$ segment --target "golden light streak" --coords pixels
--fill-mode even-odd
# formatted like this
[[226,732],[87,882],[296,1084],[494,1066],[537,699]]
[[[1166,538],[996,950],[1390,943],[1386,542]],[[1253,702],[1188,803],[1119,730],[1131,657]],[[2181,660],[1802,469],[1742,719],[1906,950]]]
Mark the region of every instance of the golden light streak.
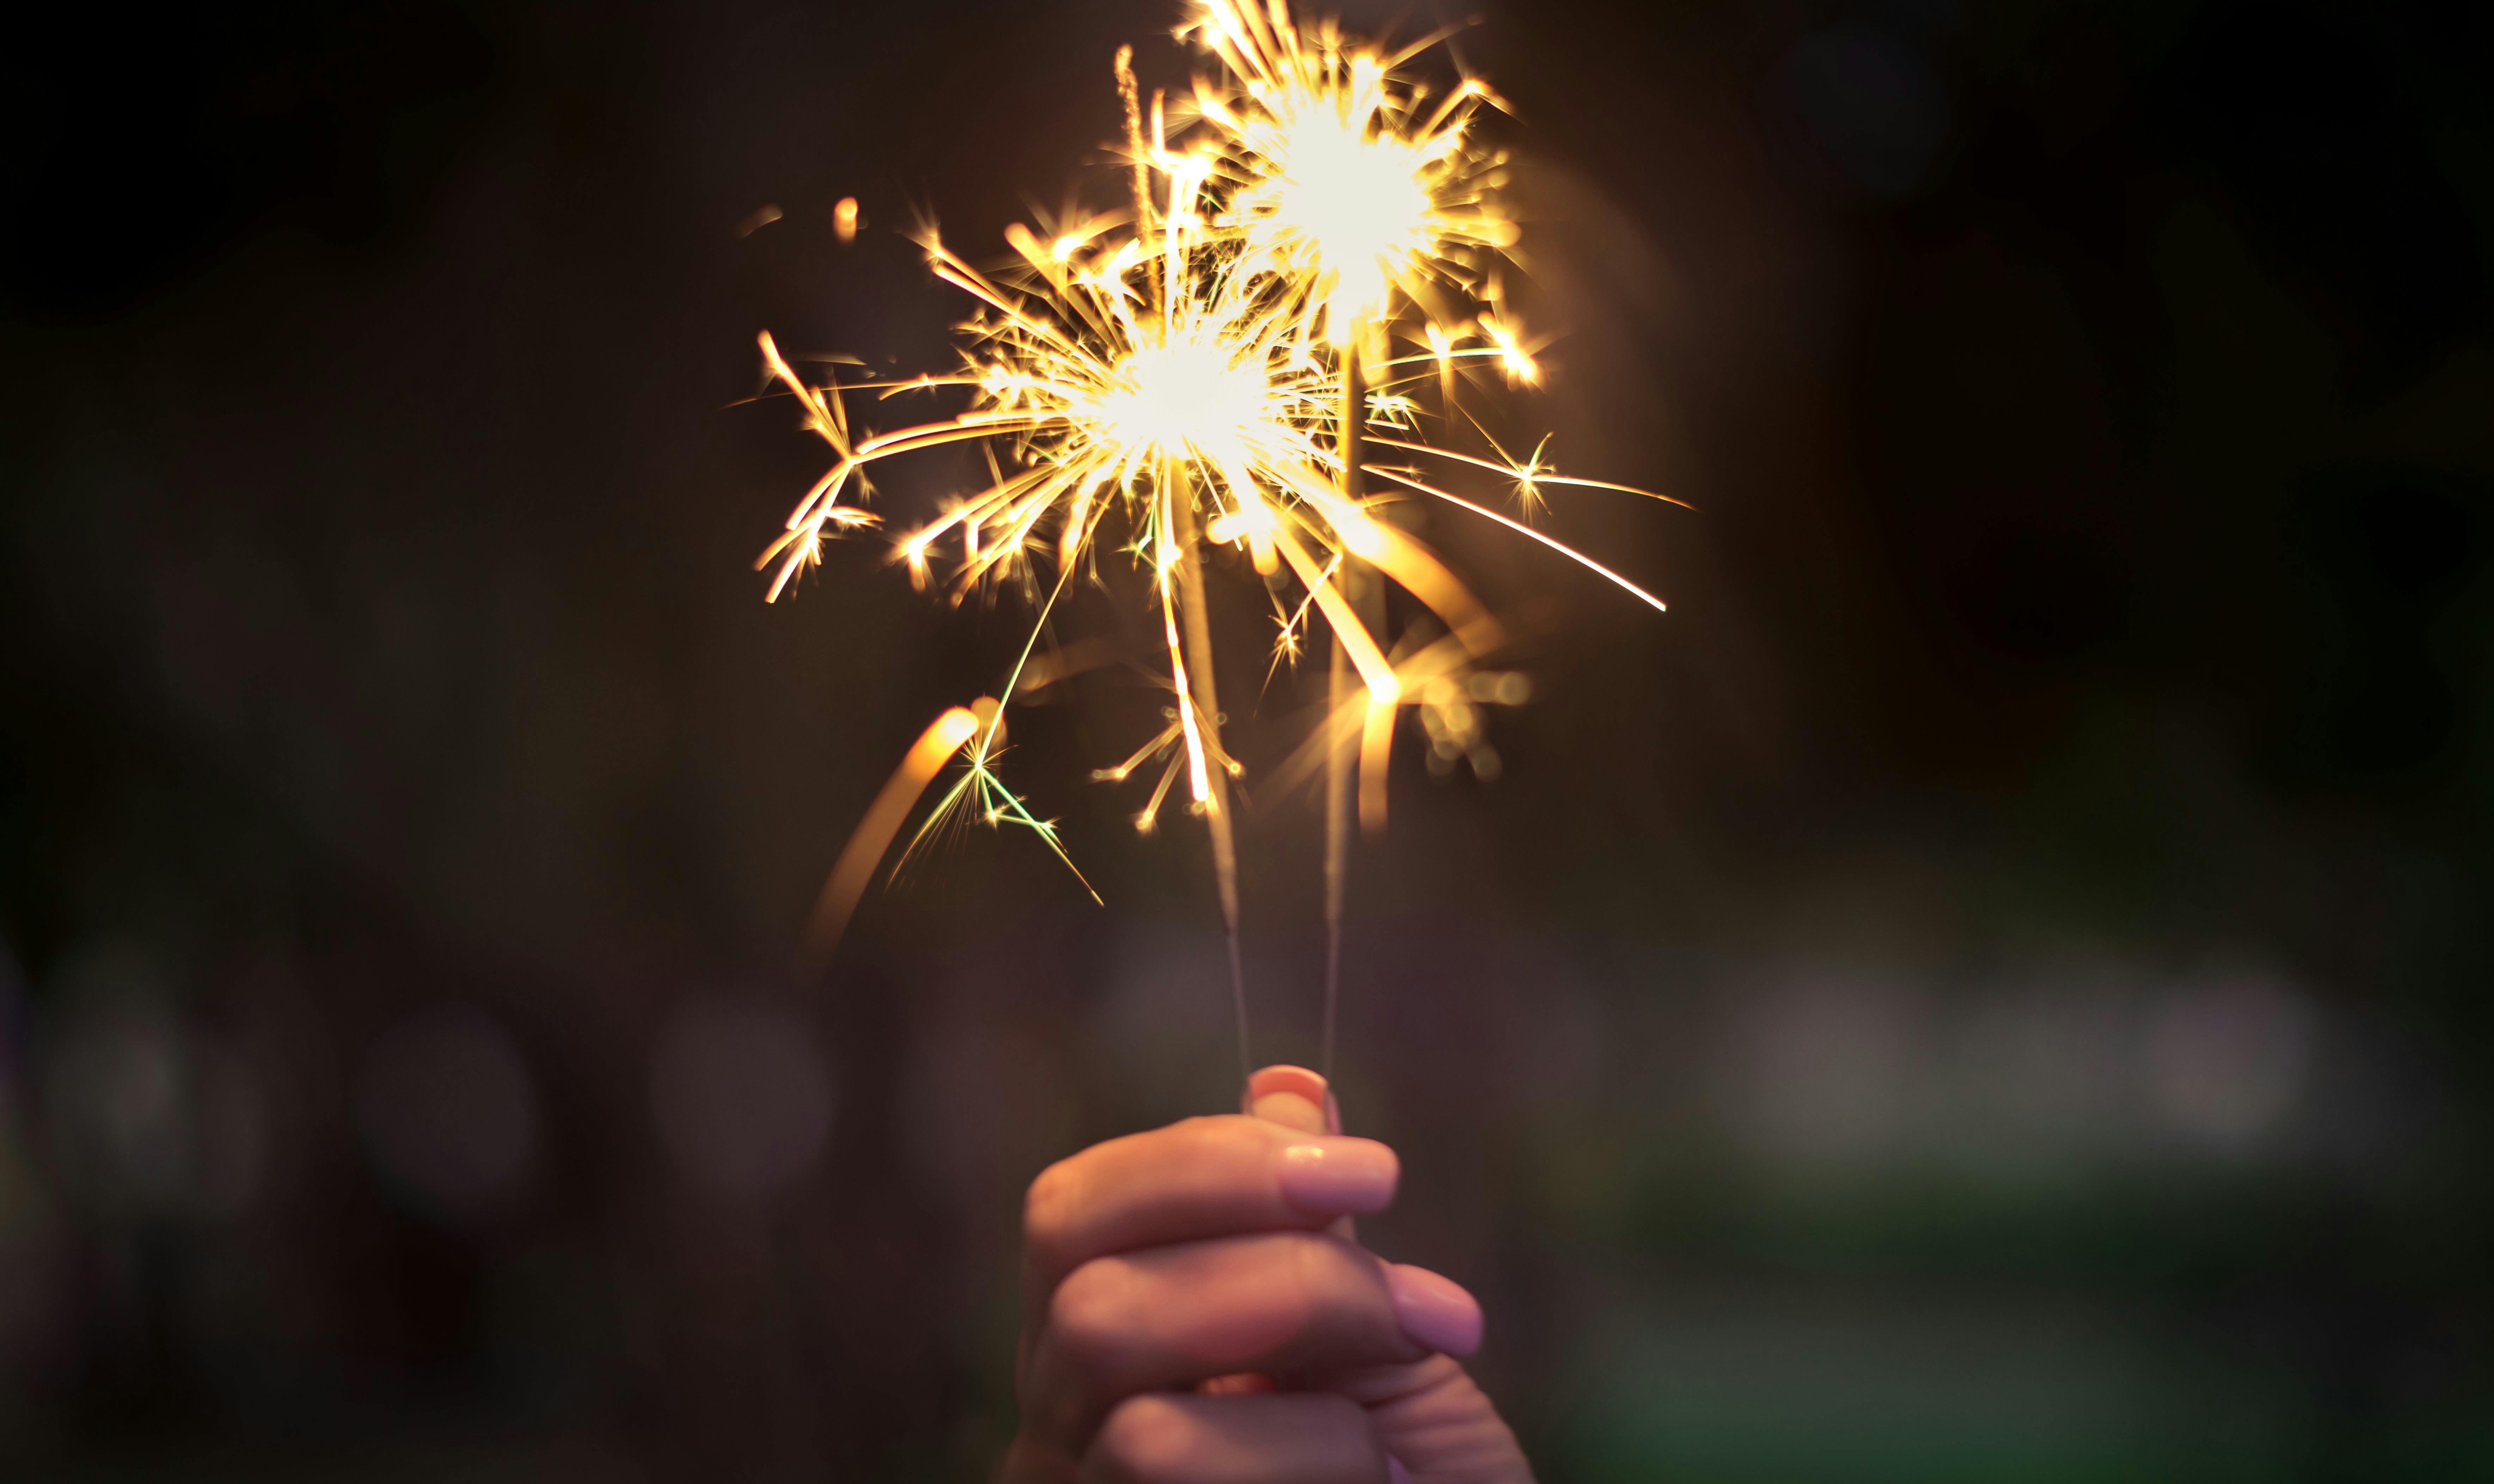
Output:
[[[941,713],[919,737],[878,793],[847,841],[819,894],[805,935],[806,957],[817,964],[828,960],[895,836],[930,781],[952,756],[969,742],[982,726],[982,717],[969,708],[954,707]],[[981,705],[993,708],[993,700],[982,697]]]
[[1524,462],[1498,463],[1420,443],[1371,436],[1368,442],[1461,463],[1506,476],[1514,482],[1516,498],[1530,508],[1540,505],[1539,486],[1547,484],[1597,489],[1635,495],[1689,509],[1695,506],[1673,497],[1624,484],[1557,474],[1553,469],[1540,463],[1540,448]]
[[1023,668],[1016,689],[1023,694],[1039,691],[1074,676],[1111,663],[1115,657],[1112,646],[1105,638],[1093,637],[1077,641],[1050,652],[1034,655]]
[[1363,831],[1373,835],[1382,833],[1386,822],[1388,771],[1396,708],[1392,702],[1372,696],[1364,714],[1360,747],[1357,800],[1359,819]]
[[[1314,734],[1274,772],[1270,786],[1285,792],[1306,782],[1320,767],[1327,767],[1339,749],[1349,746],[1358,761],[1356,786],[1364,801],[1361,817],[1383,824],[1385,795],[1380,778],[1386,766],[1391,734],[1379,712],[1392,710],[1373,688],[1352,695],[1347,689],[1328,692],[1328,711]],[[1448,636],[1424,645],[1392,665],[1396,704],[1429,709],[1442,706],[1442,686],[1451,678],[1462,676],[1468,683],[1485,672],[1465,673],[1470,654],[1458,638]],[[1520,675],[1495,672],[1483,699],[1504,699],[1502,704],[1522,704],[1530,685]],[[1334,774],[1328,770],[1328,790],[1336,786]]]
[[1525,345],[1515,327],[1495,312],[1485,312],[1478,317],[1477,324],[1495,348],[1502,368],[1511,383],[1535,384],[1540,379],[1540,370],[1531,351],[1536,348]]
[[1502,514],[1417,480],[1399,470],[1370,466],[1367,471],[1384,476],[1416,491],[1473,512],[1520,533],[1600,575],[1621,589],[1661,612],[1668,612],[1665,602],[1623,576],[1572,548]]
[[1173,687],[1176,693],[1179,721],[1184,742],[1191,799],[1200,806],[1211,801],[1211,785],[1177,619],[1174,570],[1179,560],[1171,517],[1165,506],[1158,528],[1162,531],[1160,568],[1157,580]]
[[1279,533],[1276,544],[1326,618],[1372,695],[1389,703],[1399,694],[1399,684],[1389,665],[1331,577],[1320,569],[1293,534],[1286,531]]
[[[1151,741],[1147,742],[1122,763],[1110,769],[1094,770],[1092,775],[1095,781],[1121,782],[1146,762],[1165,751],[1181,734],[1181,724],[1172,718],[1169,725]],[[1173,711],[1168,713],[1174,719]]]

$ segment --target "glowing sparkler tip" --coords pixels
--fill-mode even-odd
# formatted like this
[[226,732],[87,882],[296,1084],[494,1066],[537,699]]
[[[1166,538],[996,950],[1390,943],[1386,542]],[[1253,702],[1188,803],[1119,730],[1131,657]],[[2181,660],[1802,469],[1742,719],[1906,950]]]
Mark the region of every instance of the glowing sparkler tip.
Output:
[[[1383,826],[1398,715],[1414,707],[1433,769],[1495,776],[1502,764],[1481,730],[1483,708],[1523,699],[1522,678],[1471,668],[1507,641],[1498,621],[1415,536],[1369,515],[1358,483],[1373,474],[1500,522],[1662,607],[1619,575],[1510,518],[1363,457],[1370,439],[1505,475],[1529,508],[1550,485],[1619,487],[1557,476],[1541,458],[1478,460],[1421,441],[1427,366],[1434,360],[1442,413],[1453,420],[1462,366],[1493,363],[1510,385],[1540,384],[1543,370],[1505,304],[1496,260],[1518,234],[1496,201],[1506,161],[1476,145],[1471,124],[1496,95],[1468,75],[1439,93],[1400,73],[1406,56],[1247,0],[1198,0],[1183,34],[1210,49],[1222,69],[1182,120],[1155,95],[1146,118],[1128,60],[1118,53],[1135,183],[1132,212],[1037,218],[1005,233],[1020,262],[1001,281],[947,250],[930,225],[917,233],[934,275],[973,298],[961,365],[947,375],[849,385],[806,383],[762,335],[764,362],[837,457],[767,553],[774,596],[819,558],[826,536],[869,526],[867,466],[899,454],[979,442],[989,480],[895,542],[894,559],[925,589],[938,549],[960,556],[951,596],[1008,584],[1039,599],[1034,548],[1053,554],[1057,571],[1030,642],[1035,646],[1070,578],[1122,546],[1150,576],[1174,703],[1158,737],[1094,780],[1120,784],[1150,772],[1158,780],[1133,827],[1150,836],[1173,794],[1209,824],[1225,915],[1236,924],[1229,781],[1246,773],[1224,744],[1201,576],[1201,544],[1245,545],[1281,612],[1276,660],[1298,655],[1317,612],[1360,681],[1325,725],[1327,755],[1357,754],[1357,816],[1366,830]],[[1056,826],[1034,816],[993,771],[1005,714],[998,698],[939,716],[911,754],[915,779],[960,756],[967,764],[911,844],[967,821],[1026,827],[1065,861]],[[952,415],[881,435],[851,429],[844,398],[958,387],[966,403]],[[1404,591],[1446,625],[1442,639],[1373,633],[1379,583]],[[1003,697],[1046,683],[1027,645]],[[1429,356],[1398,357],[1386,348],[1415,320]],[[834,212],[843,242],[860,224],[853,197]]]
[[1263,435],[1273,416],[1271,373],[1256,347],[1225,343],[1216,333],[1183,333],[1136,347],[1114,365],[1092,411],[1106,439],[1127,450],[1148,451],[1166,459],[1231,456]]

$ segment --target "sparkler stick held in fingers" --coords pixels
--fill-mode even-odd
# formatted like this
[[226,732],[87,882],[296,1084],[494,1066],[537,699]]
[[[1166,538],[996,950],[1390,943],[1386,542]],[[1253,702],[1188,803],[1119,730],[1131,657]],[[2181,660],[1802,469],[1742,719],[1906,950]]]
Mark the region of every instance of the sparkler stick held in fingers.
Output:
[[[1174,474],[1169,506],[1176,550],[1176,571],[1183,619],[1184,671],[1189,674],[1199,724],[1218,742],[1224,718],[1219,702],[1192,499],[1181,482],[1184,476]],[[1225,930],[1232,981],[1242,1085],[1252,1066],[1239,931],[1236,856],[1229,792],[1229,768],[1224,766],[1206,769],[1207,791],[1202,798],[1214,860],[1216,886]]]
[[[1341,499],[1354,507],[1364,502],[1362,437],[1367,417],[1363,356],[1379,321],[1393,315],[1396,299],[1465,285],[1464,248],[1506,246],[1515,232],[1486,195],[1495,167],[1468,146],[1464,129],[1486,90],[1468,78],[1436,109],[1423,109],[1421,95],[1390,80],[1393,59],[1326,28],[1303,33],[1281,5],[1262,16],[1232,0],[1204,0],[1193,28],[1230,73],[1232,88],[1205,93],[1202,109],[1228,142],[1227,162],[1242,181],[1232,214],[1251,255],[1281,265],[1299,287],[1308,315],[1323,317],[1341,383],[1335,462]],[[1346,735],[1326,756],[1324,878],[1326,951],[1321,1067],[1330,1076],[1340,994],[1342,931],[1347,900],[1354,765],[1360,823],[1372,833],[1383,829],[1394,699],[1371,696],[1362,747]],[[1382,591],[1354,554],[1340,568],[1362,623],[1383,625]],[[1328,715],[1348,704],[1348,654],[1337,638],[1328,654]],[[1432,346],[1451,343],[1432,321]]]
[[[949,712],[912,748],[837,858],[806,942],[826,955],[906,818],[951,757],[963,764],[902,851],[902,863],[956,824],[1019,825],[1072,867],[1054,825],[1036,815],[999,774],[1004,709],[1029,684],[1039,638],[1096,583],[1103,552],[1124,551],[1144,574],[1160,640],[1153,659],[1173,700],[1164,730],[1093,778],[1120,785],[1154,773],[1136,829],[1148,836],[1182,774],[1189,814],[1202,816],[1229,954],[1243,1075],[1248,1056],[1235,807],[1240,769],[1224,736],[1209,597],[1215,563],[1253,566],[1274,598],[1276,665],[1302,653],[1313,615],[1327,628],[1325,716],[1276,784],[1324,776],[1327,959],[1323,1065],[1332,1066],[1353,815],[1369,831],[1384,825],[1387,765],[1403,709],[1416,711],[1438,772],[1466,757],[1483,780],[1499,766],[1482,736],[1481,705],[1523,700],[1522,677],[1476,668],[1506,643],[1505,629],[1468,587],[1370,492],[1377,478],[1414,507],[1450,503],[1508,528],[1660,608],[1628,579],[1471,497],[1482,473],[1504,476],[1527,517],[1550,487],[1632,488],[1560,476],[1542,457],[1496,463],[1432,445],[1409,387],[1436,383],[1440,415],[1455,418],[1458,388],[1493,369],[1510,388],[1540,380],[1533,350],[1497,291],[1499,267],[1517,231],[1496,200],[1507,164],[1475,138],[1476,114],[1496,98],[1474,77],[1440,90],[1405,71],[1427,44],[1396,50],[1293,17],[1286,0],[1199,0],[1183,28],[1214,65],[1178,107],[1139,86],[1127,48],[1114,61],[1131,179],[1120,207],[1008,228],[1009,262],[984,268],[925,230],[929,271],[968,299],[958,367],[896,381],[802,374],[763,335],[767,384],[791,397],[833,459],[760,559],[776,600],[840,538],[879,527],[867,475],[903,455],[980,443],[988,475],[893,536],[893,559],[919,588],[1019,595],[1035,612],[1019,658],[982,712]],[[949,409],[888,432],[867,426],[873,408],[903,397],[946,400]],[[1390,588],[1434,619],[1389,634]],[[1379,450],[1449,467],[1380,463]],[[1426,352],[1397,357],[1398,333]]]
[[[1332,1077],[1341,986],[1341,958],[1352,840],[1354,753],[1348,734],[1332,740],[1326,750],[1324,868],[1325,964],[1319,1072],[1326,1078]],[[1364,499],[1361,433],[1365,415],[1362,379],[1356,353],[1345,353],[1340,371],[1342,393],[1337,415],[1337,455],[1341,494],[1347,502],[1356,505]],[[1327,718],[1337,715],[1352,700],[1350,651],[1337,634],[1328,645]],[[1365,567],[1350,557],[1343,566],[1369,609],[1382,609]]]
[[[1182,678],[1192,668],[1201,699],[1201,718],[1187,712],[1189,696],[1180,690],[1180,730],[1200,725],[1218,735],[1223,722],[1207,622],[1192,492],[1179,486],[1168,503],[1168,530],[1176,547],[1177,578],[1185,615],[1183,661],[1173,655],[1173,674]],[[1192,767],[1197,780],[1208,782],[1208,790],[1198,795],[1206,814],[1232,985],[1242,1085],[1252,1065],[1241,947],[1236,874],[1236,855],[1227,770],[1212,771],[1207,780],[1201,767]],[[1131,67],[1132,47],[1120,47],[1112,64],[1124,111],[1138,223],[1149,220],[1151,198],[1140,102],[1140,88]],[[1184,478],[1173,468],[1167,472],[1173,482]]]
[[1353,760],[1346,737],[1336,737],[1332,721],[1353,699],[1353,672],[1348,651],[1338,640],[1328,640],[1325,719],[1321,725],[1321,741],[1324,748],[1324,877],[1325,958],[1320,1065],[1323,1075],[1331,1076],[1340,994],[1343,925],[1347,902],[1353,799]]

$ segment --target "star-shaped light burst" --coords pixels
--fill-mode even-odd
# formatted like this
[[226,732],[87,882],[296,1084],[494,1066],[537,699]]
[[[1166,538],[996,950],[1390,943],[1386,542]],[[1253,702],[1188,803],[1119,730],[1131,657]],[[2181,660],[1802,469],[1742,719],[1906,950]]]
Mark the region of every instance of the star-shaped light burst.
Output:
[[1468,77],[1434,101],[1426,87],[1397,78],[1396,69],[1428,44],[1394,53],[1345,36],[1330,22],[1302,30],[1282,5],[1263,10],[1232,0],[1202,0],[1183,34],[1192,35],[1224,65],[1223,78],[1199,82],[1195,106],[1208,124],[1228,197],[1219,222],[1242,236],[1249,260],[1286,278],[1336,345],[1347,344],[1364,325],[1392,311],[1397,293],[1431,310],[1433,322],[1446,318],[1447,291],[1468,296],[1478,287],[1479,257],[1513,246],[1518,231],[1496,202],[1506,160],[1476,146],[1470,130],[1477,107],[1495,101],[1485,84]]

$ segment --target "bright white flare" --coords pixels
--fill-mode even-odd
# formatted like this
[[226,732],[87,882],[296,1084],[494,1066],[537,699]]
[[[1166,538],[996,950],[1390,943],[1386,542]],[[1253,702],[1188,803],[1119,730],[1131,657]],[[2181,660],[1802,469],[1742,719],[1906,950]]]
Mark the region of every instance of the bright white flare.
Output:
[[1115,445],[1153,448],[1163,459],[1233,461],[1243,454],[1243,439],[1261,425],[1274,421],[1271,374],[1256,353],[1200,335],[1138,348],[1115,366],[1095,413]]
[[1287,6],[1233,0],[1201,0],[1187,31],[1223,62],[1226,77],[1199,81],[1195,103],[1207,124],[1215,183],[1232,194],[1217,222],[1243,239],[1249,263],[1285,280],[1335,346],[1347,346],[1362,324],[1394,318],[1401,298],[1430,304],[1472,296],[1494,257],[1514,245],[1518,232],[1496,199],[1505,159],[1475,146],[1470,130],[1476,110],[1496,99],[1483,84],[1468,77],[1441,96],[1395,72],[1405,57],[1342,35],[1329,20],[1308,27],[1291,21]]
[[1365,120],[1346,117],[1318,98],[1274,131],[1278,154],[1269,176],[1243,194],[1236,209],[1254,236],[1278,257],[1312,259],[1320,275],[1331,281],[1326,293],[1342,325],[1382,309],[1396,276],[1412,270],[1432,248],[1432,202],[1421,150],[1407,138],[1369,136]]

